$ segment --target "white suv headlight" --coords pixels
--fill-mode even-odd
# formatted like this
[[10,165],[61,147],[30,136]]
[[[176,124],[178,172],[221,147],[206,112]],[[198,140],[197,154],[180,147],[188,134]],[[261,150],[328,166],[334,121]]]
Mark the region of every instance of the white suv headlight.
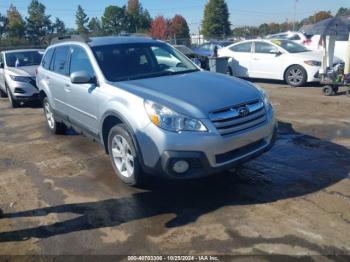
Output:
[[176,112],[166,107],[156,103],[146,100],[145,99],[144,106],[145,104],[145,109],[152,123],[161,128],[166,130],[175,132],[184,131],[194,131],[205,132],[208,130],[201,121],[197,119],[187,117]]

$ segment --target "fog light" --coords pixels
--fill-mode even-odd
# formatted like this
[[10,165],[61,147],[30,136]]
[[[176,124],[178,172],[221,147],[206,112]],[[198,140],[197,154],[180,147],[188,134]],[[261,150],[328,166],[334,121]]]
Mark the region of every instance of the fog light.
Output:
[[180,161],[175,162],[173,166],[174,167],[172,167],[175,172],[180,174],[183,173],[187,172],[188,171],[190,166],[188,162],[184,160],[180,160]]

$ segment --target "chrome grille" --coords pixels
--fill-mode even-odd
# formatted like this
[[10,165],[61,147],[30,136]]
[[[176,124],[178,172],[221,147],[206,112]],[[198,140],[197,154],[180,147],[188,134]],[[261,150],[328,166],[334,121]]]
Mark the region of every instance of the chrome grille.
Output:
[[210,119],[221,135],[225,136],[229,135],[245,130],[255,127],[259,126],[266,122],[266,114],[264,104],[261,100],[256,100],[249,102],[218,110],[215,111],[210,114]]

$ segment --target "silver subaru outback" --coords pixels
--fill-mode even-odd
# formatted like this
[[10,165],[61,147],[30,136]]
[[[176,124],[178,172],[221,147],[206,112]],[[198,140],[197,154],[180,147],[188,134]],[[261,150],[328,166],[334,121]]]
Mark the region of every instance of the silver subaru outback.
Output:
[[14,108],[24,102],[35,101],[39,101],[39,92],[36,85],[35,72],[42,59],[42,52],[38,49],[24,49],[20,50],[16,50],[4,51],[0,53],[0,97],[8,97],[11,104]]
[[258,156],[270,149],[275,140],[277,127],[273,109],[264,90],[246,81],[224,75],[203,71],[184,55],[166,43],[148,38],[134,37],[105,37],[86,39],[66,37],[57,40],[46,50],[42,63],[38,69],[37,81],[49,130],[55,133],[63,133],[67,127],[71,127],[101,144],[110,158],[115,172],[121,180],[130,185],[136,185],[142,182],[146,173],[179,179],[194,178],[216,173],[233,167],[243,162]]

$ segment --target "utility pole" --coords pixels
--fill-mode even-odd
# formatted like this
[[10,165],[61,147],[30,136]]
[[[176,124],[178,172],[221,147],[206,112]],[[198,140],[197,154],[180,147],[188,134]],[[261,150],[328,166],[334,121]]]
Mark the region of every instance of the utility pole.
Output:
[[296,20],[296,16],[297,4],[298,0],[294,0],[294,11],[293,26],[293,31],[295,31]]

